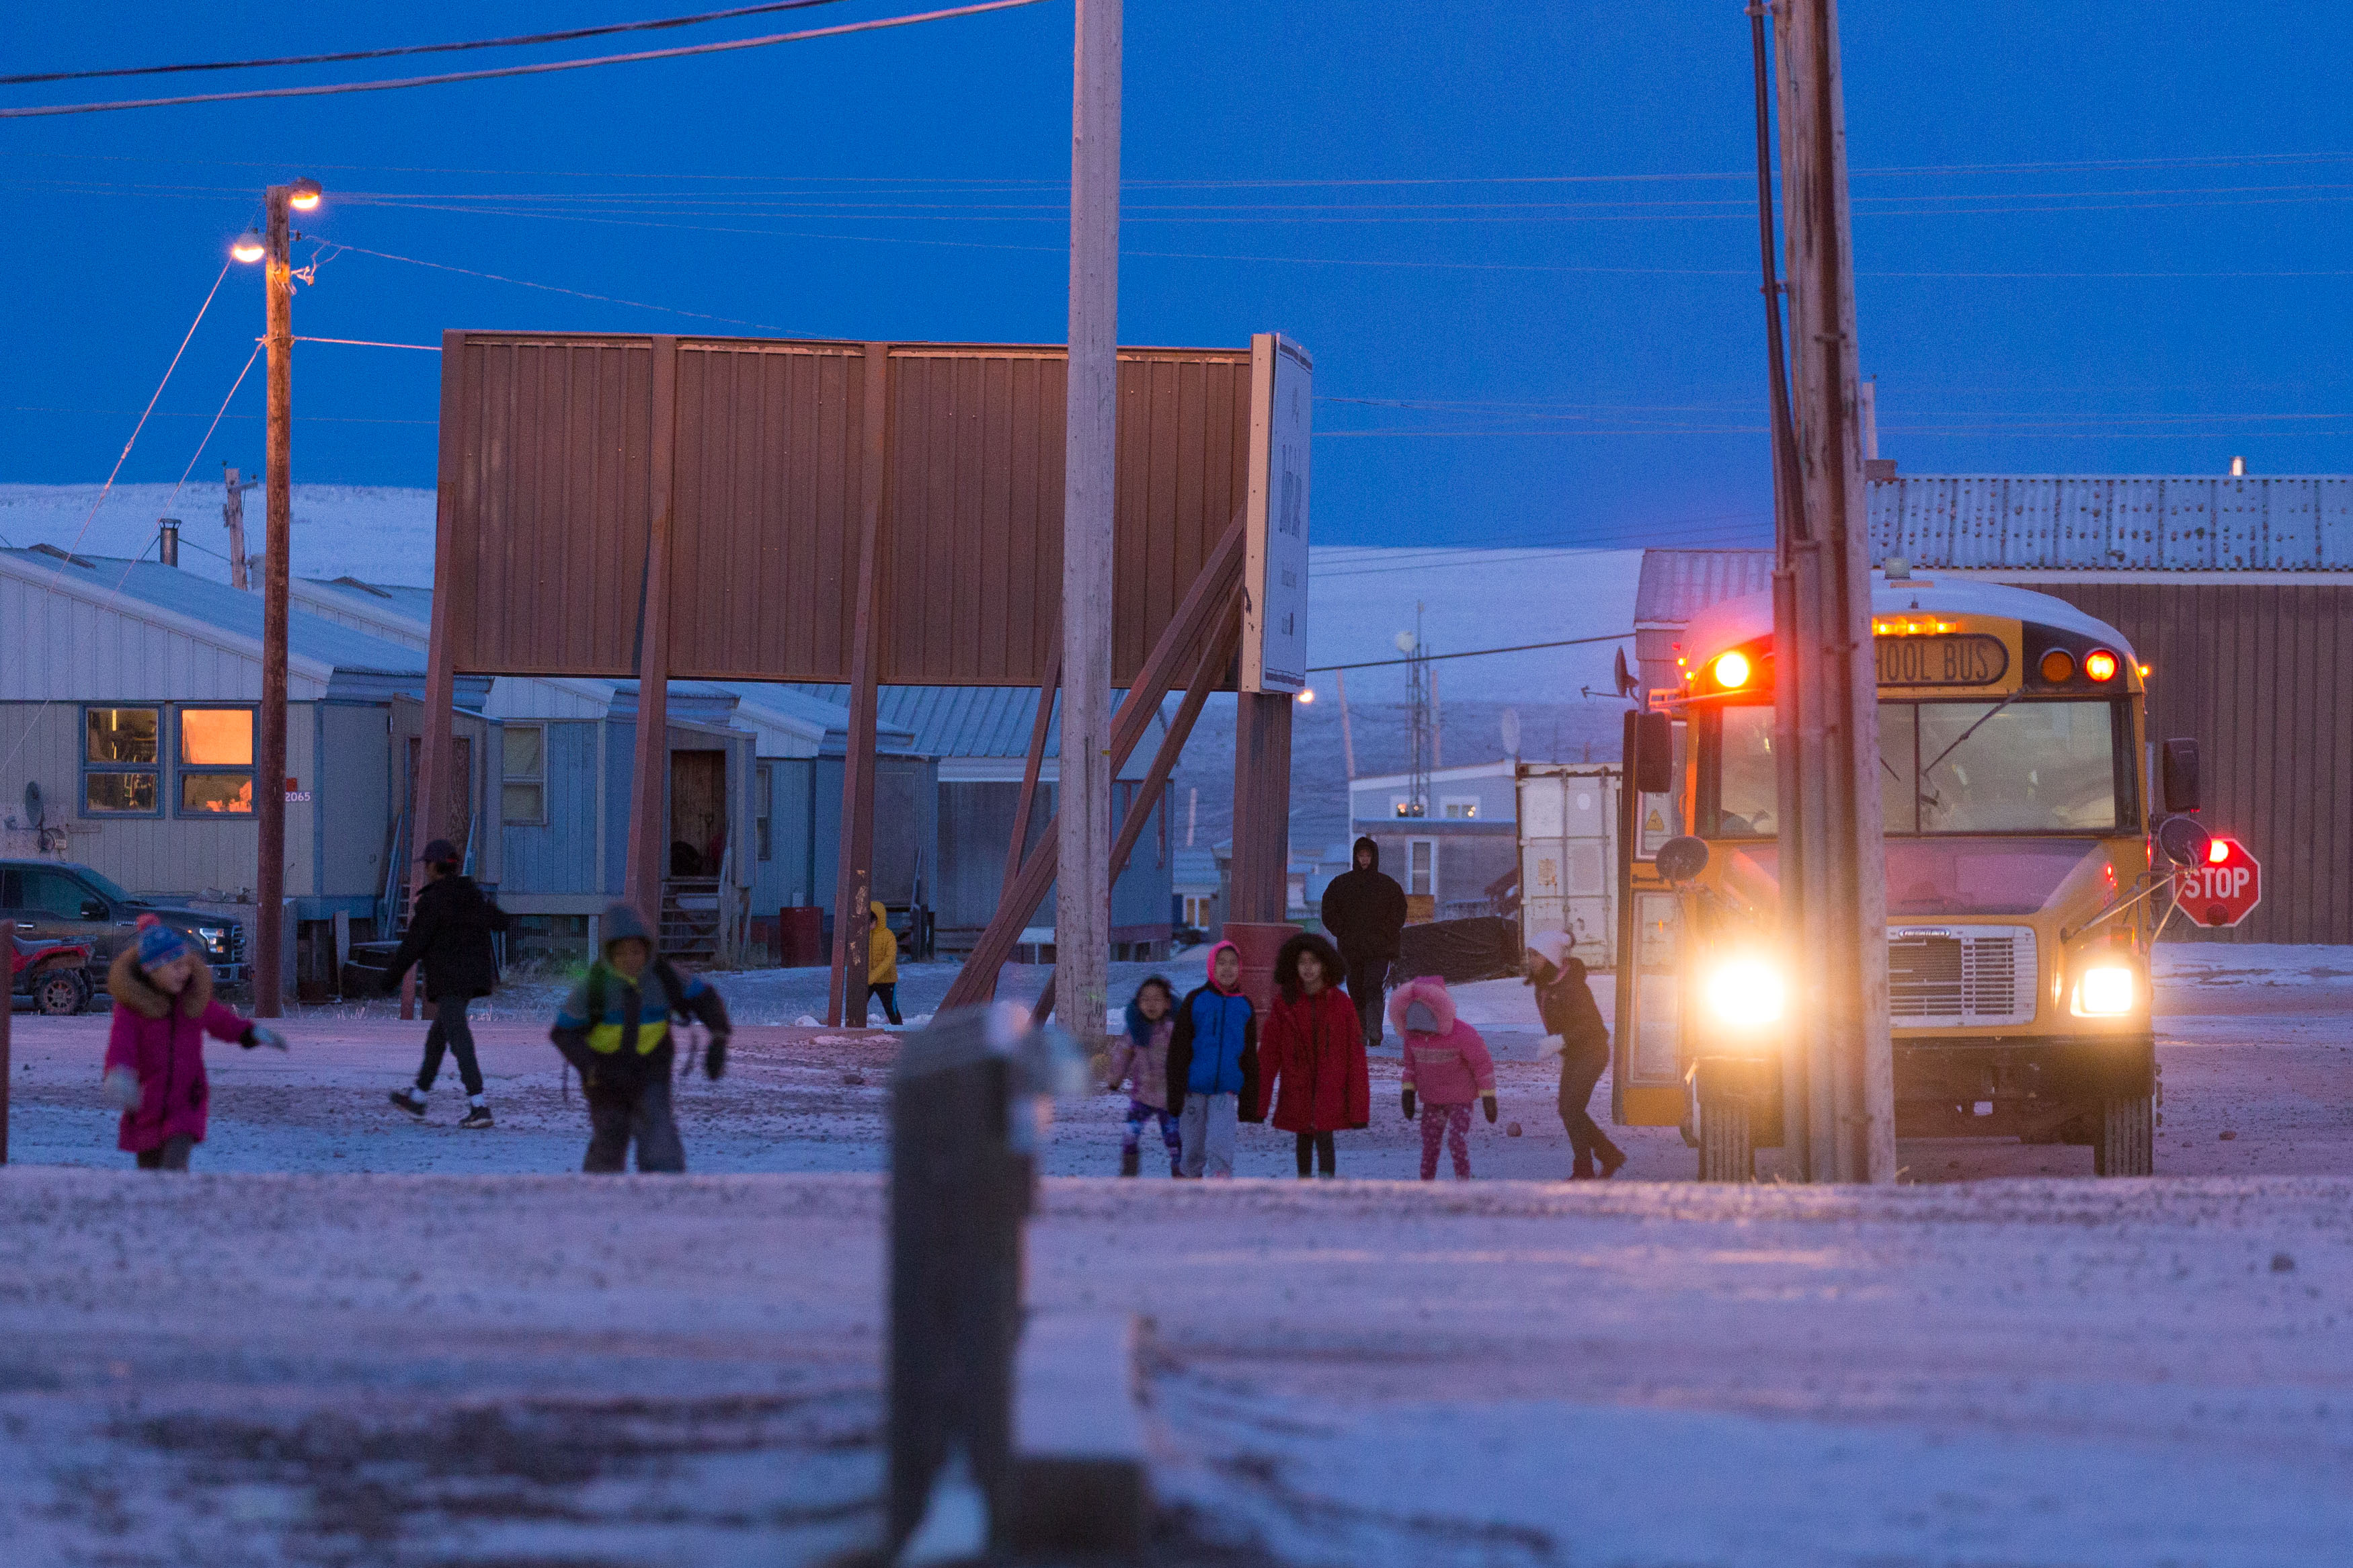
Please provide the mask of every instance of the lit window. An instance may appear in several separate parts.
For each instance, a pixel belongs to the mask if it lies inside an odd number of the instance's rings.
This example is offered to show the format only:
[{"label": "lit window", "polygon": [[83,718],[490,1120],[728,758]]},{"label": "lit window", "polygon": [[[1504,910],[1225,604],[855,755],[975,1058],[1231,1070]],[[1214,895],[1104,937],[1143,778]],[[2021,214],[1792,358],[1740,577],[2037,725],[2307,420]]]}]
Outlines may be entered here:
[{"label": "lit window", "polygon": [[1442,803],[1442,818],[1449,820],[1475,820],[1479,816],[1480,802],[1476,796],[1457,796],[1445,798]]},{"label": "lit window", "polygon": [[83,810],[86,815],[153,815],[159,810],[161,708],[92,708],[86,710],[86,738],[83,780]]},{"label": "lit window", "polygon": [[509,724],[502,727],[502,822],[511,825],[538,826],[545,823],[545,731],[543,726]]},{"label": "lit window", "polygon": [[255,809],[254,735],[255,710],[248,709],[186,709],[178,713],[179,810],[185,816],[251,815]]}]

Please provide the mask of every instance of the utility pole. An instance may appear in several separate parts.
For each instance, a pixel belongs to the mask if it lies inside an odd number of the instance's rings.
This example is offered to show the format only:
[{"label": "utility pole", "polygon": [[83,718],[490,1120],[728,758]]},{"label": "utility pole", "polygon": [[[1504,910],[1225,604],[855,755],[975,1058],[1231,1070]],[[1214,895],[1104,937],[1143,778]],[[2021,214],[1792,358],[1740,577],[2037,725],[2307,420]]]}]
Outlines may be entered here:
[{"label": "utility pole", "polygon": [[225,496],[223,507],[223,521],[228,534],[231,585],[239,592],[249,589],[248,565],[246,549],[244,523],[244,492],[260,483],[259,479],[241,479],[239,469],[224,465]]},{"label": "utility pole", "polygon": [[1784,950],[1791,976],[1784,1121],[1801,1180],[1892,1183],[1896,1173],[1885,938],[1885,865],[1862,468],[1862,426],[1835,0],[1777,0],[1773,6],[1792,386],[1787,428],[1777,433],[1776,746],[1781,753],[1779,857]]},{"label": "utility pole", "polygon": [[1117,395],[1117,288],[1123,0],[1077,0],[1074,58],[1062,626],[1063,664],[1060,754],[1055,1003],[1066,1027],[1091,1051],[1104,1033],[1108,988],[1111,820],[1111,633]]},{"label": "utility pole", "polygon": [[288,626],[290,566],[290,395],[291,323],[290,209],[310,210],[320,203],[318,183],[307,179],[266,188],[266,268],[267,439],[265,482],[267,539],[265,542],[262,683],[256,779],[256,807],[259,834],[255,930],[249,952],[255,1016],[274,1018],[281,1014],[288,676]]}]

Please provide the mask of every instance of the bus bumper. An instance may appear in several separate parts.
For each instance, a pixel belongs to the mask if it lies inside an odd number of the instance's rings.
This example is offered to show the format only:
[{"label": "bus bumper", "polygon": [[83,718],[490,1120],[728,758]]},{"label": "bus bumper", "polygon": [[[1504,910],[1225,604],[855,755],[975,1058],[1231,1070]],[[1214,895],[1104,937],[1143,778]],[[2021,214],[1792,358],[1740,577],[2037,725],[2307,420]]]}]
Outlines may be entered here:
[{"label": "bus bumper", "polygon": [[2066,1037],[1898,1038],[1893,1045],[1898,1136],[1911,1137],[2016,1137],[2038,1141],[2062,1139],[2067,1123],[2111,1100],[2153,1097],[2158,1088],[2153,1032]]}]

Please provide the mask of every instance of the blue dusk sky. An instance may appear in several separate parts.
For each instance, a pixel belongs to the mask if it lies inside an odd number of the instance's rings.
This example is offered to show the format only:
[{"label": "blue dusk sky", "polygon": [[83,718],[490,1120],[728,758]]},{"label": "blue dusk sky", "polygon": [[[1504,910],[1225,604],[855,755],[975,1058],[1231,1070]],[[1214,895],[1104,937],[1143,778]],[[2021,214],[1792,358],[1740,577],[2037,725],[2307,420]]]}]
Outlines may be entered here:
[{"label": "blue dusk sky", "polygon": [[[1315,534],[1321,543],[1609,544],[1757,542],[1768,531],[1747,25],[1736,0],[1534,5],[1478,0],[1129,0],[1121,336],[1133,343],[1223,345],[1280,329],[1317,360]],[[302,334],[429,344],[444,328],[716,331],[821,337],[1052,342],[1063,337],[1071,3],[741,53],[409,90],[0,122],[7,313],[0,370],[0,481],[73,484],[104,479],[268,181],[314,174],[330,193],[296,258],[320,266],[295,306]],[[2353,6],[2012,1],[1997,6],[1849,5],[1843,29],[1862,369],[1878,379],[1882,454],[1921,472],[2215,472],[2242,453],[2257,472],[2348,471],[2353,384],[2346,300],[2353,290],[2353,104],[2333,63],[2353,59]],[[661,0],[334,5],[107,4],[13,8],[5,70],[26,73],[435,43],[664,15]],[[415,351],[305,344],[296,353],[297,480],[431,485],[438,360]],[[122,472],[134,482],[260,463],[259,368],[197,448],[261,326],[260,278],[231,268]],[[797,13],[558,46],[353,64],[0,87],[6,107],[409,75],[742,37],[916,9],[887,0],[848,0]]]}]

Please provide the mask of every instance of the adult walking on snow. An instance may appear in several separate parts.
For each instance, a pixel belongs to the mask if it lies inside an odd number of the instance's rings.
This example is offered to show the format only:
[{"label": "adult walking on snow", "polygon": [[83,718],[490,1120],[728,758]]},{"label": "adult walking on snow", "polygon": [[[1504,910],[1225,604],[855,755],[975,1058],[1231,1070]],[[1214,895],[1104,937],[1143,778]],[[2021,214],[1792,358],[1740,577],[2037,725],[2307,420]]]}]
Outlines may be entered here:
[{"label": "adult walking on snow", "polygon": [[1609,1033],[1588,985],[1586,965],[1572,955],[1573,939],[1564,931],[1539,931],[1525,955],[1522,970],[1533,988],[1545,1029],[1562,1042],[1558,1109],[1575,1152],[1571,1180],[1609,1179],[1625,1163],[1627,1156],[1602,1131],[1588,1112],[1588,1100],[1611,1056]]},{"label": "adult walking on snow", "polygon": [[1345,987],[1356,1006],[1366,1048],[1377,1047],[1381,1042],[1385,987],[1389,968],[1400,953],[1401,933],[1407,919],[1407,896],[1398,882],[1379,870],[1379,847],[1371,837],[1359,837],[1353,847],[1353,868],[1331,881],[1321,902],[1321,920],[1344,960]]},{"label": "adult walking on snow", "polygon": [[1232,942],[1219,942],[1208,955],[1208,980],[1180,1002],[1167,1055],[1167,1109],[1180,1119],[1179,1176],[1230,1178],[1239,1120],[1259,1120],[1259,1022],[1250,999],[1240,992],[1240,952]]},{"label": "adult walking on snow", "polygon": [[639,1173],[684,1173],[685,1159],[672,1109],[673,1021],[683,1014],[700,1020],[711,1033],[703,1069],[713,1081],[723,1076],[732,1024],[716,991],[660,958],[637,908],[621,901],[609,906],[601,918],[603,952],[559,1010],[550,1038],[581,1076],[593,1129],[582,1168],[588,1173],[620,1173],[634,1141]]},{"label": "adult walking on snow", "polygon": [[1298,1177],[1311,1176],[1311,1160],[1325,1178],[1336,1175],[1335,1130],[1361,1130],[1369,1124],[1368,1068],[1361,1020],[1349,995],[1337,985],[1342,960],[1327,939],[1304,931],[1289,939],[1279,952],[1273,972],[1279,993],[1261,1037],[1260,1073],[1262,1114],[1271,1107],[1273,1125],[1294,1135]]},{"label": "adult walking on snow", "polygon": [[429,841],[421,857],[428,879],[417,897],[410,925],[382,981],[384,994],[396,993],[410,966],[422,963],[422,990],[434,1013],[426,1038],[422,1063],[413,1087],[392,1091],[393,1105],[421,1121],[446,1051],[453,1055],[470,1105],[459,1126],[478,1131],[494,1126],[466,1011],[472,1000],[491,994],[499,980],[492,934],[508,929],[508,915],[461,870],[459,852],[448,839]]},{"label": "adult walking on snow", "polygon": [[209,1096],[202,1050],[205,1036],[250,1047],[267,1045],[283,1052],[288,1043],[274,1030],[242,1017],[215,999],[212,973],[182,932],[150,914],[140,917],[136,941],[123,944],[109,969],[107,985],[114,1005],[100,1090],[107,1103],[121,1110],[117,1147],[133,1154],[141,1170],[186,1171],[194,1145],[206,1137]]}]

